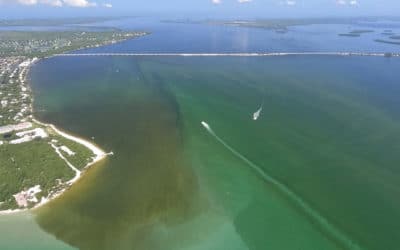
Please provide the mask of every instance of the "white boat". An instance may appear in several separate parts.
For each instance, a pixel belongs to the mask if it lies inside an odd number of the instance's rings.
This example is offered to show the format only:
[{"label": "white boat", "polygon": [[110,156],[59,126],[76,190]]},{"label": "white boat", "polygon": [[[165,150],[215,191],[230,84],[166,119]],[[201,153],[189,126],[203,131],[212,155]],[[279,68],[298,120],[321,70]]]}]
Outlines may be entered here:
[{"label": "white boat", "polygon": [[253,120],[255,120],[255,121],[260,117],[263,107],[261,106],[253,115]]}]

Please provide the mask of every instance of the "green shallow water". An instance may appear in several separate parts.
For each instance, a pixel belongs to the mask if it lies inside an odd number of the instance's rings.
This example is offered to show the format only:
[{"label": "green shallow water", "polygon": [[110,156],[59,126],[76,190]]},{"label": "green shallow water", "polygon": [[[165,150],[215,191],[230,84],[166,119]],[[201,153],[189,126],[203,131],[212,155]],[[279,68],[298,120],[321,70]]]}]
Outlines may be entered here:
[{"label": "green shallow water", "polygon": [[[61,197],[35,213],[36,222],[50,239],[53,235],[60,243],[83,249],[359,249],[396,249],[398,244],[400,213],[399,157],[400,141],[398,68],[400,61],[396,59],[349,57],[298,57],[263,58],[161,58],[157,57],[55,58],[45,60],[33,68],[31,75],[35,94],[35,102],[38,118],[93,140],[115,155],[91,168],[80,181]],[[258,121],[252,121],[252,115],[263,102],[263,110]],[[216,138],[200,124],[204,120],[213,128]]]}]

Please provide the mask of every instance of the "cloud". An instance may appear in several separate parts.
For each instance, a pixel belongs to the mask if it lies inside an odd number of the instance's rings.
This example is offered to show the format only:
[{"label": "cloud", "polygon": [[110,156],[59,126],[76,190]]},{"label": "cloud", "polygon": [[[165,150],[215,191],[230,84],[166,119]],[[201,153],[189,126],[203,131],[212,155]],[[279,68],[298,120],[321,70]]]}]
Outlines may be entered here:
[{"label": "cloud", "polygon": [[216,4],[221,4],[222,2],[222,0],[212,0],[212,3],[218,5]]},{"label": "cloud", "polygon": [[63,6],[63,2],[60,0],[40,0],[40,3],[43,4],[44,4],[56,7],[61,7]]},{"label": "cloud", "polygon": [[287,0],[286,3],[286,5],[292,6],[296,5],[296,1],[292,0]]},{"label": "cloud", "polygon": [[36,5],[38,3],[37,0],[17,0],[18,3],[24,5]]},{"label": "cloud", "polygon": [[0,0],[0,4],[15,4],[29,6],[33,6],[41,4],[42,5],[46,5],[54,7],[64,7],[62,6],[70,7],[83,8],[100,6],[106,8],[113,8],[112,4],[108,3],[104,3],[100,5],[99,4],[95,2],[91,2],[90,0]]},{"label": "cloud", "polygon": [[297,4],[296,0],[283,0],[285,1],[280,1],[279,4],[289,6],[295,6]]},{"label": "cloud", "polygon": [[97,3],[93,2],[90,2],[86,0],[63,0],[63,1],[66,6],[75,7],[84,8],[89,7],[93,7],[97,6]]},{"label": "cloud", "polygon": [[358,5],[358,1],[356,0],[352,0],[348,3],[351,5]]},{"label": "cloud", "polygon": [[249,3],[253,1],[251,0],[237,0],[237,2],[242,4],[243,3]]},{"label": "cloud", "polygon": [[343,6],[347,5],[354,6],[358,6],[359,4],[358,0],[336,0],[336,4],[339,5]]}]

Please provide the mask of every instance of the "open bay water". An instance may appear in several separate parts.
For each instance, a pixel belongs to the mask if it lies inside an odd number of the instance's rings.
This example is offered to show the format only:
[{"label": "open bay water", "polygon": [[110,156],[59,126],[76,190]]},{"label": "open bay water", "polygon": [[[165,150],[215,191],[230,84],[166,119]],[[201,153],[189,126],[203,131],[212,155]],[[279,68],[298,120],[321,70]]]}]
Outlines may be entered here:
[{"label": "open bay water", "polygon": [[[92,48],[79,51],[84,53],[109,52],[152,53],[219,53],[242,52],[335,52],[340,51],[363,52],[400,52],[400,45],[379,43],[373,40],[382,39],[388,40],[388,36],[381,34],[386,30],[390,29],[395,34],[400,34],[400,22],[371,22],[367,23],[361,22],[354,22],[350,24],[321,24],[289,26],[287,33],[278,33],[274,30],[270,29],[242,27],[221,25],[210,25],[199,23],[182,23],[160,22],[161,19],[142,17],[138,18],[115,20],[92,24],[93,26],[112,27],[117,27],[123,30],[143,30],[152,32],[151,36],[144,36],[133,43],[129,41],[99,48]],[[346,37],[337,35],[350,32],[354,30],[368,30],[373,32],[363,34],[358,37]]]},{"label": "open bay water", "polygon": [[[400,61],[396,58],[337,57],[332,56],[289,56],[264,58],[105,57],[48,58],[33,67],[30,77],[35,96],[36,116],[41,120],[55,124],[65,130],[94,141],[107,151],[113,151],[115,155],[88,170],[84,177],[62,196],[33,214],[26,213],[3,217],[0,226],[0,248],[8,249],[288,249],[397,249],[400,217],[398,199],[400,174],[398,169],[400,141],[398,68]],[[155,32],[150,36],[90,51],[132,52],[136,46],[145,52],[153,50],[160,52],[207,52],[209,42],[202,43],[206,48],[196,50],[196,43],[178,41],[178,35],[162,36]],[[196,27],[206,35],[209,28],[181,24],[170,30],[193,33]],[[218,27],[217,37],[232,41],[231,27]],[[263,102],[263,110],[257,122],[251,117]],[[200,124],[206,121],[224,145]],[[213,51],[225,51],[220,42]],[[193,44],[193,49],[189,45],[182,50],[181,44]],[[396,47],[386,44],[385,51]],[[253,44],[246,51],[255,51]]]},{"label": "open bay water", "polygon": [[[235,249],[262,248],[266,246],[288,249],[299,246],[335,249],[335,245],[321,232],[312,226],[305,217],[294,208],[270,186],[261,179],[243,162],[221,146],[202,129],[191,132],[190,122],[194,122],[193,128],[200,128],[200,119],[186,120],[180,108],[186,108],[176,97],[168,84],[171,74],[161,74],[162,64],[153,65],[147,59],[108,57],[93,61],[89,58],[73,59],[56,58],[45,61],[34,70],[47,69],[55,74],[46,74],[47,81],[36,79],[37,110],[46,110],[38,114],[39,118],[68,128],[75,133],[94,137],[96,142],[115,153],[103,166],[93,167],[82,181],[76,184],[65,196],[39,211],[38,222],[43,229],[71,245],[83,249]],[[192,73],[190,69],[177,68],[179,75],[191,77]],[[193,136],[202,136],[197,140],[189,140]],[[215,66],[227,62],[216,61]],[[45,75],[39,72],[38,77]],[[96,124],[94,129],[90,124]]]},{"label": "open bay water", "polygon": [[[32,72],[39,120],[50,122],[88,138],[94,137],[95,142],[115,154],[105,162],[90,169],[85,176],[64,195],[39,211],[36,219],[42,229],[72,246],[82,249],[356,249],[396,249],[400,218],[398,197],[400,173],[397,168],[400,133],[398,98],[400,88],[397,84],[399,60],[395,58],[304,56],[262,58],[101,57],[96,60],[90,58],[53,58],[42,61]],[[224,146],[201,125],[202,120],[207,122],[219,138],[269,176],[291,190],[290,194],[255,171],[250,164]],[[263,102],[264,108],[258,121],[253,121],[252,115]],[[305,209],[298,200],[309,204]]]}]

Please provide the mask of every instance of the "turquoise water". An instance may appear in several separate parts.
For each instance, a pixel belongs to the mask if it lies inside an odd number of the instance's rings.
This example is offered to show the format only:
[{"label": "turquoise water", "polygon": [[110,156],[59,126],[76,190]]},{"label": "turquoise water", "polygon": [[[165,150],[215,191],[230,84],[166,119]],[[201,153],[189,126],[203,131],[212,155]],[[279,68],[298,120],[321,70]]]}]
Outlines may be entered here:
[{"label": "turquoise water", "polygon": [[[96,143],[115,153],[113,157],[89,170],[81,181],[63,196],[37,212],[35,218],[41,228],[61,241],[81,249],[396,249],[399,230],[399,172],[397,168],[400,130],[399,123],[397,73],[400,61],[394,58],[290,56],[266,58],[229,58],[133,57],[129,58],[107,57],[92,60],[88,58],[53,58],[42,61],[31,73],[36,100],[37,117],[87,138],[94,138]],[[259,121],[252,120],[252,114],[264,103]],[[202,120],[210,125],[217,138],[201,125]]]},{"label": "turquoise water", "polygon": [[[400,128],[398,70],[400,62],[397,58],[314,56],[289,56],[264,58],[105,57],[52,58],[43,60],[33,67],[30,77],[35,96],[36,116],[46,122],[54,123],[65,130],[94,141],[107,151],[113,151],[115,155],[89,169],[81,180],[57,200],[36,211],[0,217],[0,249],[272,249],[397,249],[400,232],[399,173]],[[383,23],[343,25],[316,25],[292,27],[287,35],[261,29],[182,24],[162,24],[152,19],[131,19],[104,23],[124,29],[143,29],[153,31],[151,36],[86,51],[91,52],[181,52],[353,51],[396,52],[400,47],[372,42],[386,27]],[[375,29],[374,33],[354,39],[336,36],[358,28]],[[257,122],[251,118],[261,105],[263,109]],[[201,121],[208,122],[212,133],[202,126]],[[397,25],[390,28],[397,32]]]}]

